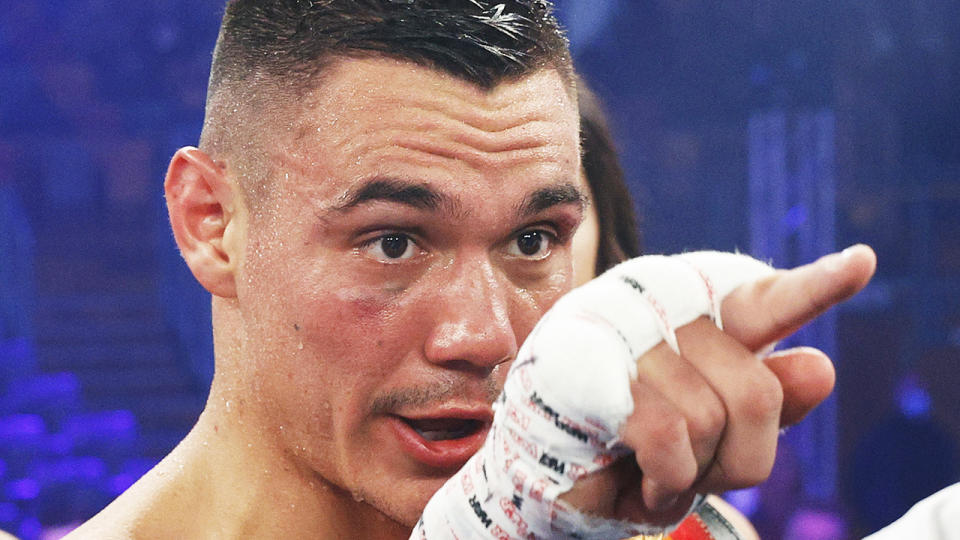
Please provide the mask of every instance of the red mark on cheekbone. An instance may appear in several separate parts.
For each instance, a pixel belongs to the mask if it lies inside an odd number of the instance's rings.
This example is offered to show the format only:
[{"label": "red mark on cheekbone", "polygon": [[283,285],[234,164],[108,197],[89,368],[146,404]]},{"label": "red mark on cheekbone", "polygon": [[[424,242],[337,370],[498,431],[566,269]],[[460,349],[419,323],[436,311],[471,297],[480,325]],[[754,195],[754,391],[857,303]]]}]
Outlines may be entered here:
[{"label": "red mark on cheekbone", "polygon": [[356,314],[361,318],[365,318],[379,317],[382,313],[385,307],[385,303],[369,296],[362,296],[351,299],[351,305]]},{"label": "red mark on cheekbone", "polygon": [[361,320],[374,320],[383,319],[389,315],[389,311],[395,306],[396,296],[378,287],[359,287],[342,291],[336,294],[339,300],[349,307],[355,317]]}]

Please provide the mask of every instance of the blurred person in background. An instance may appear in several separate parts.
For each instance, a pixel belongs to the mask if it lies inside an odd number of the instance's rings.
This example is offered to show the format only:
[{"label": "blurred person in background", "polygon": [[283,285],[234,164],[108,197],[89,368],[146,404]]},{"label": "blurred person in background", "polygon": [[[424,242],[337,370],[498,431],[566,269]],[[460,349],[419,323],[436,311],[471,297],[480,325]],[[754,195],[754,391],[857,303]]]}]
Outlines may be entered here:
[{"label": "blurred person in background", "polygon": [[[573,269],[575,286],[582,285],[619,263],[640,256],[642,247],[634,205],[602,103],[582,78],[577,85],[581,132],[582,172],[589,190],[584,218],[573,239]],[[707,531],[720,538],[728,538],[731,532],[744,540],[751,540],[760,538],[751,523],[734,507],[718,496],[711,495],[697,513],[687,518],[680,526],[684,538],[710,538],[702,535]],[[713,509],[719,512],[720,520]]]},{"label": "blurred person in background", "polygon": [[960,475],[960,453],[949,433],[931,414],[931,398],[921,377],[915,373],[906,373],[895,390],[895,410],[881,418],[867,433],[856,447],[850,483],[858,488],[854,502],[857,516],[870,532],[887,525],[871,536],[870,540],[889,540],[903,538],[920,538],[934,540],[960,540],[960,484],[955,483]]},{"label": "blurred person in background", "polygon": [[867,537],[868,540],[895,540],[907,538],[914,538],[928,540],[960,540],[960,483],[956,483],[932,495],[918,503],[901,518],[878,532]]}]

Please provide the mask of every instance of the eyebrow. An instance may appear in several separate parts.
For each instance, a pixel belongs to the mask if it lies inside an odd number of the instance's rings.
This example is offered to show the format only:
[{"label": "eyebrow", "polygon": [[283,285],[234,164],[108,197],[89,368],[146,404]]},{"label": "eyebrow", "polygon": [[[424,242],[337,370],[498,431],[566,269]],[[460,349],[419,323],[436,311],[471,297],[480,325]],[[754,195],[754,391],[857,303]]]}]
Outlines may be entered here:
[{"label": "eyebrow", "polygon": [[[345,212],[367,203],[378,201],[397,203],[421,210],[432,211],[444,210],[452,214],[457,214],[461,206],[459,200],[441,192],[426,184],[391,178],[378,177],[366,182],[343,196],[340,203],[333,207],[332,211]],[[519,206],[517,213],[519,217],[526,218],[556,206],[565,205],[575,205],[582,210],[586,205],[588,199],[584,192],[571,183],[562,183],[541,188],[527,195]]]},{"label": "eyebrow", "polygon": [[582,211],[585,207],[588,199],[585,193],[573,184],[565,183],[557,185],[549,186],[539,189],[528,195],[520,206],[518,214],[522,217],[528,217],[558,205],[577,205]]},{"label": "eyebrow", "polygon": [[459,206],[456,200],[424,184],[420,184],[398,179],[386,178],[375,178],[365,183],[358,188],[350,191],[342,198],[342,202],[334,207],[335,211],[347,211],[363,204],[376,201],[394,202],[422,210],[435,211],[443,207],[455,208]]}]

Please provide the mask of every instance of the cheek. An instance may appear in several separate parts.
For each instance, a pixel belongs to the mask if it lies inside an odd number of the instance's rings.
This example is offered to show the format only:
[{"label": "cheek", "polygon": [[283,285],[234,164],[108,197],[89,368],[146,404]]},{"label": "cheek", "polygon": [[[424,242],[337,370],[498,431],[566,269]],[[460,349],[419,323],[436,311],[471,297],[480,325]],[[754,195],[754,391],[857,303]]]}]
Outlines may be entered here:
[{"label": "cheek", "polygon": [[355,287],[347,289],[342,289],[332,294],[332,301],[339,307],[338,315],[354,324],[360,333],[375,334],[382,334],[388,330],[387,325],[391,322],[396,321],[400,306],[399,295],[376,287]]},{"label": "cheek", "polygon": [[[332,287],[308,298],[299,298],[300,306],[295,315],[300,330],[298,352],[309,361],[322,364],[324,370],[339,372],[348,378],[361,378],[373,383],[393,371],[401,361],[418,347],[417,329],[423,326],[418,313],[416,300],[382,288],[366,286]],[[291,302],[299,301],[292,297]]]},{"label": "cheek", "polygon": [[295,428],[289,435],[312,441],[362,430],[366,413],[373,398],[394,379],[399,365],[416,344],[413,340],[402,341],[404,334],[397,326],[403,326],[396,300],[389,293],[360,287],[350,288],[329,287],[303,291],[298,295],[292,290],[280,299],[285,308],[283,321],[272,358],[277,362],[260,373],[266,383],[274,387],[269,391],[277,398],[282,414]]},{"label": "cheek", "polygon": [[550,277],[539,283],[537,287],[518,288],[513,293],[513,299],[511,309],[511,322],[519,347],[536,324],[554,304],[572,288],[572,273],[569,258],[563,269],[552,273]]}]

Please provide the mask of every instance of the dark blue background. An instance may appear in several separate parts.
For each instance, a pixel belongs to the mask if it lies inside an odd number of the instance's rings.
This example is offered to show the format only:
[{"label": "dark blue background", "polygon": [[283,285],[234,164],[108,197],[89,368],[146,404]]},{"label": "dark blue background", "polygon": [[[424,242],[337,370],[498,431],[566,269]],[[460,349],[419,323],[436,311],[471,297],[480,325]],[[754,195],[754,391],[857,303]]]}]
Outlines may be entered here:
[{"label": "dark blue background", "polygon": [[[750,250],[748,122],[752,116],[778,110],[789,116],[825,110],[834,118],[835,245],[869,242],[879,253],[878,278],[861,297],[836,313],[838,382],[834,444],[839,468],[829,497],[812,497],[800,487],[789,439],[772,483],[761,495],[767,504],[741,500],[767,538],[777,538],[794,508],[806,507],[840,514],[858,534],[877,528],[926,492],[958,479],[956,445],[960,435],[960,233],[960,4],[951,0],[795,1],[566,0],[557,4],[569,30],[578,67],[606,103],[639,211],[647,252],[668,252],[704,248]],[[46,530],[87,518],[167,452],[189,428],[201,408],[211,368],[207,301],[177,256],[163,215],[161,183],[166,163],[178,145],[196,144],[202,119],[207,70],[222,7],[222,1],[5,0],[0,25],[0,386],[0,527],[33,539]],[[800,216],[783,238],[816,224]]]}]

